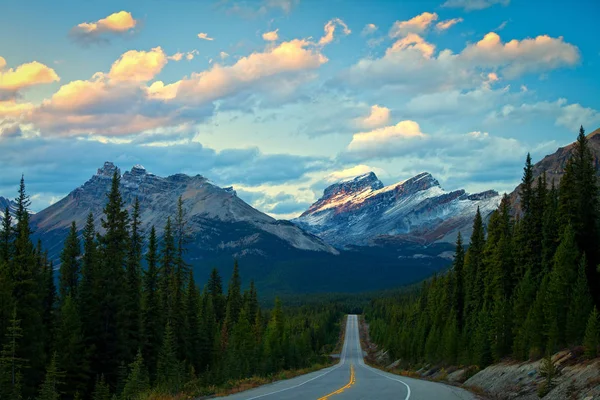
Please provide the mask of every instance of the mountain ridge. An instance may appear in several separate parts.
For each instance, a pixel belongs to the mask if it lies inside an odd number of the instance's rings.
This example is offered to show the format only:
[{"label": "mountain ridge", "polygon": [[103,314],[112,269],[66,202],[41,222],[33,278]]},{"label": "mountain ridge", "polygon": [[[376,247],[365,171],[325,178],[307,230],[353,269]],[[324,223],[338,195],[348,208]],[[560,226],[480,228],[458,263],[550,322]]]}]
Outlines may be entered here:
[{"label": "mountain ridge", "polygon": [[338,247],[353,245],[368,245],[381,238],[390,236],[425,244],[437,242],[453,242],[459,230],[465,235],[469,232],[477,207],[480,207],[483,215],[487,215],[497,208],[501,197],[494,189],[470,195],[463,189],[448,192],[442,189],[438,181],[429,172],[424,172],[400,182],[386,186],[376,177],[375,173],[372,172],[332,184],[324,190],[324,194],[299,217],[292,220],[297,225]]}]

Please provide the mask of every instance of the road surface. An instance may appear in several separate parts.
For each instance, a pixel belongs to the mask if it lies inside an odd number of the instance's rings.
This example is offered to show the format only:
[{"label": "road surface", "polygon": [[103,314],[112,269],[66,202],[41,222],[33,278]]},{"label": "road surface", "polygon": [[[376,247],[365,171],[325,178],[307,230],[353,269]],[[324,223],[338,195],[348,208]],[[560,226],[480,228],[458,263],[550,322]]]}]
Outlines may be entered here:
[{"label": "road surface", "polygon": [[348,315],[344,343],[339,363],[334,366],[291,379],[277,382],[225,397],[229,399],[250,400],[258,399],[273,400],[339,400],[392,400],[471,400],[476,398],[467,391],[454,387],[442,384],[403,377],[378,370],[365,364],[359,340],[358,320],[356,315]]}]

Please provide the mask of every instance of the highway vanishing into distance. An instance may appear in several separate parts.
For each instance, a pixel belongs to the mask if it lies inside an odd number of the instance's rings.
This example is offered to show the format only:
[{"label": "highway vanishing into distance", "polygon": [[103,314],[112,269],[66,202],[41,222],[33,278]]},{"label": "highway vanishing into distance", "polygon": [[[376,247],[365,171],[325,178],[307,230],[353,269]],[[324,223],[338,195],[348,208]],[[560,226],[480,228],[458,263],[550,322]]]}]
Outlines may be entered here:
[{"label": "highway vanishing into distance", "polygon": [[277,382],[226,397],[227,399],[252,400],[257,399],[308,400],[312,399],[317,400],[351,400],[365,399],[374,400],[460,400],[475,399],[475,396],[462,389],[447,385],[404,377],[381,371],[365,364],[359,338],[358,320],[356,315],[348,315],[343,348],[340,358],[340,362],[334,366],[291,379]]}]

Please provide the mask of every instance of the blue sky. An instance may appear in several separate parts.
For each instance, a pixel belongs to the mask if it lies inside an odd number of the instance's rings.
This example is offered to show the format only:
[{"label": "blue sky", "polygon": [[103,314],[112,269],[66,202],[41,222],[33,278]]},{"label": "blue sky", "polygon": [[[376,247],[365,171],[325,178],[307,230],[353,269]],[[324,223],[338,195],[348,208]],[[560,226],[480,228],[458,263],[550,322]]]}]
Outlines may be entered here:
[{"label": "blue sky", "polygon": [[600,127],[600,44],[591,33],[600,9],[598,1],[547,2],[514,0],[382,1],[303,0],[207,1],[180,0],[79,2],[5,1],[0,16],[0,114],[0,195],[13,198],[20,175],[24,172],[36,211],[44,208],[87,180],[106,159],[116,162],[124,171],[139,163],[160,176],[181,172],[204,175],[220,186],[233,185],[241,197],[259,209],[281,218],[294,217],[319,197],[324,187],[336,180],[374,170],[386,185],[428,170],[448,189],[511,191],[519,180],[525,153],[531,152],[535,161],[573,140],[580,124],[590,132]]}]

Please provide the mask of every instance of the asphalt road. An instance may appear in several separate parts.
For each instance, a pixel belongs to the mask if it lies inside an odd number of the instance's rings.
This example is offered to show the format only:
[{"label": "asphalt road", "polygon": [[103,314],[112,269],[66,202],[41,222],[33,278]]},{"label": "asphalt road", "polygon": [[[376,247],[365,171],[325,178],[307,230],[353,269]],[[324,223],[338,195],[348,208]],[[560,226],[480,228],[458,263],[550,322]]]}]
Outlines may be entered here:
[{"label": "asphalt road", "polygon": [[334,366],[291,379],[277,382],[226,397],[230,399],[240,399],[248,400],[259,399],[272,400],[277,399],[288,400],[324,400],[328,399],[337,400],[356,400],[360,399],[371,400],[429,400],[459,400],[476,399],[473,395],[464,390],[443,384],[403,377],[384,372],[365,365],[359,339],[358,322],[356,315],[349,315],[347,319],[346,333],[342,352],[339,363]]}]

